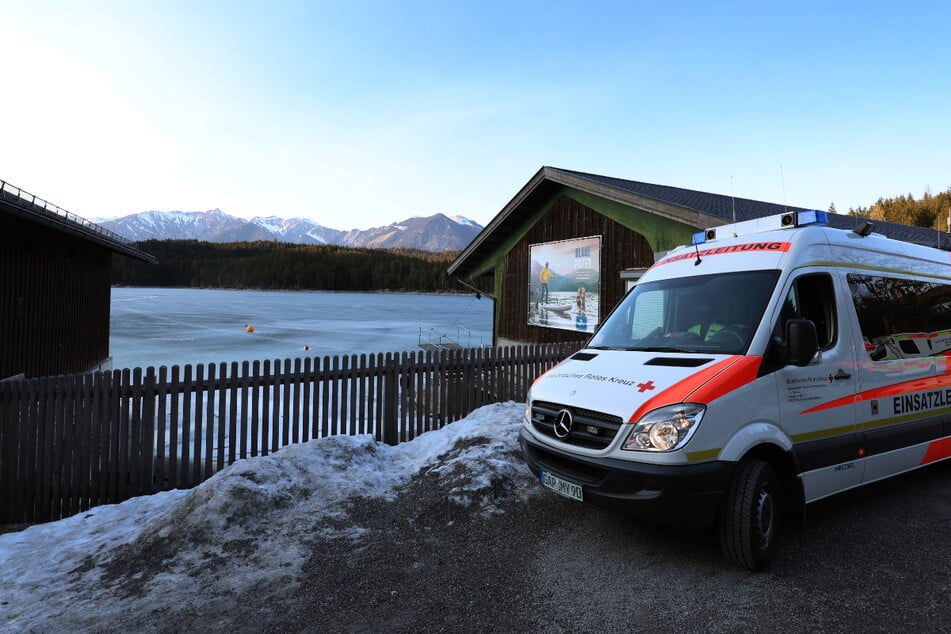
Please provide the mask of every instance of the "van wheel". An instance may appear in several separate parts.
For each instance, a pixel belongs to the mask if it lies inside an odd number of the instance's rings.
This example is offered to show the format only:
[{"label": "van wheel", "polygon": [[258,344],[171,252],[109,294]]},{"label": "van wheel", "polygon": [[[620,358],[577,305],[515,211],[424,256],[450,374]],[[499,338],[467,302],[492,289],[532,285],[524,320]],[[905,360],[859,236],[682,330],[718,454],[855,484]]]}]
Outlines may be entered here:
[{"label": "van wheel", "polygon": [[778,479],[775,469],[768,463],[762,460],[750,459],[739,463],[720,513],[719,528],[721,547],[726,557],[735,564],[754,570],[766,568],[772,559],[781,517]]}]

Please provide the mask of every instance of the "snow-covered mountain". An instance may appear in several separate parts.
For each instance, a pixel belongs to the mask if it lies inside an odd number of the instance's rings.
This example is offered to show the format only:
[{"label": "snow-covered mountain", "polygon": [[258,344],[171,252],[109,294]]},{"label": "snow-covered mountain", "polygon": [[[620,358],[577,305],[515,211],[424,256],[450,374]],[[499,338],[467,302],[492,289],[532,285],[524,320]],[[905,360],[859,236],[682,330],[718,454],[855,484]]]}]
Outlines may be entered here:
[{"label": "snow-covered mountain", "polygon": [[363,230],[344,231],[325,227],[311,220],[300,218],[283,219],[275,216],[259,217],[248,220],[232,216],[218,209],[208,211],[174,212],[150,211],[114,219],[96,219],[98,224],[135,242],[151,239],[192,239],[214,242],[228,242],[265,240],[305,244],[329,244],[373,248],[411,248],[430,251],[461,250],[484,228],[477,223],[461,216],[449,217],[441,213],[426,217],[414,217],[386,226]]},{"label": "snow-covered mountain", "polygon": [[442,214],[426,217],[415,217],[383,227],[366,230],[354,230],[344,233],[342,239],[345,244],[371,248],[411,248],[429,251],[460,250],[466,247],[477,234],[481,231],[482,227],[470,220],[460,216],[448,217]]},{"label": "snow-covered mountain", "polygon": [[234,217],[218,209],[201,212],[184,212],[176,211],[170,212],[150,211],[110,220],[94,220],[100,225],[122,236],[135,241],[141,241],[151,239],[195,239],[215,241],[215,236],[238,231],[247,224],[247,220]]},{"label": "snow-covered mountain", "polygon": [[254,217],[251,222],[267,231],[280,241],[305,244],[317,243],[322,244],[342,244],[341,237],[345,232],[328,228],[306,219],[300,218],[283,219],[275,216],[268,217]]}]

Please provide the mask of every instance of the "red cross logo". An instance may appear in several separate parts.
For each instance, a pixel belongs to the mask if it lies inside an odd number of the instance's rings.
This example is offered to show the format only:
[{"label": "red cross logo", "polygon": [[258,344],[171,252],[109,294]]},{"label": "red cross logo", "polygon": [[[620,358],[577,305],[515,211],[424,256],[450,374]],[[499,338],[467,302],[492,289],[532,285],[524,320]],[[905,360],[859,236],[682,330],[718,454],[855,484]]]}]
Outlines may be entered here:
[{"label": "red cross logo", "polygon": [[647,381],[649,382],[644,383],[640,383],[637,385],[638,391],[642,393],[646,391],[655,389],[655,387],[652,380]]}]

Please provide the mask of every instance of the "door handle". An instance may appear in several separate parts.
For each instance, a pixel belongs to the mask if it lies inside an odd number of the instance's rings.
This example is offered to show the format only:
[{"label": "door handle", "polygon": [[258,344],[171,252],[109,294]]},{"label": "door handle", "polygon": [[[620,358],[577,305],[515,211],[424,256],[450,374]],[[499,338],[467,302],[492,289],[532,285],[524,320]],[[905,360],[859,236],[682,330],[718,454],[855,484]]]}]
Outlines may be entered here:
[{"label": "door handle", "polygon": [[851,373],[846,373],[841,369],[833,376],[834,380],[842,380],[851,378]]}]

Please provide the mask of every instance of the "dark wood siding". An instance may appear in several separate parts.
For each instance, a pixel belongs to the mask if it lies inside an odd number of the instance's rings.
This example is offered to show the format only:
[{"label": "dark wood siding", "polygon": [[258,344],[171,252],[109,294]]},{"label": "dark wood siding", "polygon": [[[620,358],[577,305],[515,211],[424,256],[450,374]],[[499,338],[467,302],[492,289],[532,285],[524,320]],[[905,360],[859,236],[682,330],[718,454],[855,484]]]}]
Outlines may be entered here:
[{"label": "dark wood siding", "polygon": [[0,215],[0,379],[23,372],[27,377],[80,372],[91,369],[108,358],[111,280],[111,252],[107,248],[84,241],[47,227],[20,218]]},{"label": "dark wood siding", "polygon": [[601,286],[599,311],[603,319],[624,295],[625,285],[619,275],[623,269],[649,266],[653,264],[653,253],[646,238],[562,194],[548,213],[538,221],[504,258],[498,324],[498,336],[507,340],[529,343],[542,343],[585,340],[591,335],[528,325],[529,247],[533,244],[597,235],[601,235]]}]

